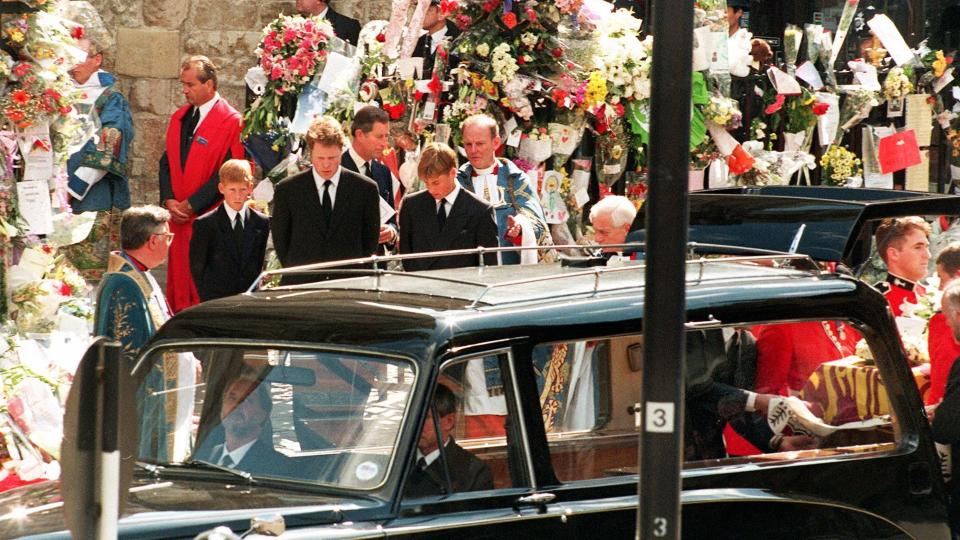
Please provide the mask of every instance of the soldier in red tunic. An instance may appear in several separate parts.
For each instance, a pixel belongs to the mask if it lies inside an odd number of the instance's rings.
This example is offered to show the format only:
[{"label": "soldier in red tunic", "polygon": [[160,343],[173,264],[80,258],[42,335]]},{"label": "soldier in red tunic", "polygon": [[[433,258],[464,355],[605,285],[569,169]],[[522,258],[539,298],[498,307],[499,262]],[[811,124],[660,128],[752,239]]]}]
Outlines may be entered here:
[{"label": "soldier in red tunic", "polygon": [[917,215],[897,218],[887,218],[882,221],[875,234],[877,250],[886,264],[888,272],[886,279],[873,285],[887,298],[894,316],[901,316],[903,302],[917,303],[917,295],[925,294],[923,287],[916,282],[926,277],[930,255],[928,236],[931,230],[929,224]]},{"label": "soldier in red tunic", "polygon": [[192,279],[189,264],[189,249],[193,221],[220,202],[218,170],[224,162],[232,158],[243,159],[244,152],[240,137],[243,116],[218,94],[217,68],[206,56],[194,56],[182,63],[180,77],[183,93],[188,103],[173,113],[166,133],[166,149],[160,161],[159,173],[161,204],[172,214],[170,224],[174,237],[169,253],[166,295],[171,308],[174,313],[200,302]]},{"label": "soldier in red tunic", "polygon": [[[960,357],[960,346],[954,338],[942,311],[937,311],[930,320],[928,330],[928,349],[930,361],[930,389],[926,397],[926,405],[934,405],[940,402],[944,395],[947,380],[950,369],[955,359]],[[960,276],[960,244],[954,242],[942,250],[936,259],[936,268],[940,281],[940,290],[945,289],[948,284]]]}]

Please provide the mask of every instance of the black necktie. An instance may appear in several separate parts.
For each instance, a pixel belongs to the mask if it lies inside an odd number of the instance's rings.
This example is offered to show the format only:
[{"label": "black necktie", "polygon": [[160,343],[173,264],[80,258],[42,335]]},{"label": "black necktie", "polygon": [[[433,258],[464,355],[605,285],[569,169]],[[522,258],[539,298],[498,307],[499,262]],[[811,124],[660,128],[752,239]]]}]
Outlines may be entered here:
[{"label": "black necktie", "polygon": [[444,227],[447,217],[445,210],[446,199],[444,198],[439,201],[437,212],[437,220],[441,231]]},{"label": "black necktie", "polygon": [[180,137],[181,135],[181,168],[185,167],[186,160],[194,135],[195,130],[199,119],[199,108],[192,107],[191,112],[182,120]]},{"label": "black necktie", "polygon": [[371,172],[370,168],[371,170],[370,163],[368,162],[364,164],[363,168],[363,172],[364,176],[365,176],[372,179]]},{"label": "black necktie", "polygon": [[321,220],[325,227],[329,227],[333,210],[333,204],[329,191],[333,181],[327,179],[324,183],[324,190],[323,194],[320,214]]},{"label": "black necktie", "polygon": [[241,218],[241,214],[238,212],[235,217],[234,222],[233,230],[234,240],[236,244],[238,251],[242,251],[243,227],[243,223]]}]

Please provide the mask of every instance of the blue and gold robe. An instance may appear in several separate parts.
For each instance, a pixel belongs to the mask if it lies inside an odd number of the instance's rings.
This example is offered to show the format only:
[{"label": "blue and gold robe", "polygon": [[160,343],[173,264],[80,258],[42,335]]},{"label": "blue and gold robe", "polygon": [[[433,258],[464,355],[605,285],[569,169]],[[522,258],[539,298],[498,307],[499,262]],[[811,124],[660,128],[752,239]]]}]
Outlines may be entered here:
[{"label": "blue and gold robe", "polygon": [[[488,197],[474,189],[473,181],[474,169],[469,162],[461,166],[457,175],[457,179],[461,186],[494,205],[499,235],[499,245],[505,247],[514,245],[505,236],[508,216],[522,215],[529,220],[536,238],[532,244],[541,245],[548,231],[541,204],[535,188],[525,173],[520,170],[512,161],[498,158],[497,185],[498,193]],[[518,252],[505,252],[501,254],[502,264],[520,264],[520,256]]]}]

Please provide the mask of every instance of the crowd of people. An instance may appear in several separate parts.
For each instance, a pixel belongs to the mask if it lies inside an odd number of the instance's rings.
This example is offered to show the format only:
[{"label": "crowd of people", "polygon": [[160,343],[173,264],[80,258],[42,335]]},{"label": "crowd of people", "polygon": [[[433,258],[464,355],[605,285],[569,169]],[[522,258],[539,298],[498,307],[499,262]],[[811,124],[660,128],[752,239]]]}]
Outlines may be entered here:
[{"label": "crowd of people", "polygon": [[[305,137],[311,167],[277,183],[269,217],[248,204],[255,177],[241,141],[242,115],[218,91],[218,68],[205,56],[192,56],[182,63],[179,78],[186,103],[171,115],[159,169],[160,204],[127,208],[120,221],[114,209],[130,207],[130,195],[122,166],[134,133],[129,108],[110,74],[100,69],[104,57],[101,45],[88,39],[81,41],[88,58],[71,72],[100,117],[100,133],[70,159],[68,172],[72,209],[99,212],[97,225],[81,257],[73,255],[82,269],[106,268],[97,296],[96,333],[122,342],[127,353],[133,355],[171,315],[198,303],[247,291],[265,267],[270,239],[281,266],[291,267],[393,252],[406,255],[449,250],[519,246],[527,249],[441,257],[411,258],[401,264],[408,271],[487,265],[538,263],[538,246],[550,243],[550,233],[535,185],[512,161],[496,156],[503,142],[499,122],[484,113],[468,117],[461,125],[465,161],[446,143],[429,143],[420,151],[417,174],[425,189],[415,192],[398,180],[397,163],[383,161],[389,145],[390,116],[374,104],[357,110],[347,133],[335,118],[314,117]],[[735,334],[756,341],[757,371],[752,388],[743,394],[745,410],[763,412],[772,396],[796,394],[818,364],[852,355],[861,335],[845,322],[825,321],[773,325]],[[960,443],[954,419],[960,412],[960,370],[953,362],[960,354],[960,280],[960,245],[952,245],[939,252],[935,267],[944,291],[943,310],[930,320],[931,387],[927,404],[941,403],[934,420],[935,433],[944,443]],[[876,229],[876,245],[889,273],[876,287],[888,298],[893,315],[900,315],[904,302],[916,302],[928,270],[930,226],[921,217],[887,219]],[[470,361],[464,376],[465,399],[482,404],[465,409],[468,435],[502,435],[505,404],[486,378],[485,359]],[[625,242],[636,215],[635,205],[625,197],[610,194],[588,212],[597,243],[609,257]],[[456,398],[439,394],[434,401],[442,425],[435,432],[428,421],[422,439],[423,475],[411,489],[430,490],[430,465],[437,455],[436,433],[448,438]],[[356,44],[360,25],[317,0],[297,0],[298,11],[326,17],[343,40]],[[222,447],[211,450],[216,462],[226,466],[241,463],[257,437],[229,436]],[[457,30],[441,18],[427,16],[418,49],[431,59],[437,42]],[[762,447],[775,450],[809,447],[811,440],[772,438]],[[490,485],[489,473],[464,456],[475,486]],[[163,289],[149,271],[167,262],[167,283]],[[295,284],[317,279],[309,274],[286,274],[282,283]],[[107,255],[105,248],[118,236],[120,251]],[[232,432],[225,399],[224,417],[228,435]],[[462,459],[452,449],[447,460]]]}]

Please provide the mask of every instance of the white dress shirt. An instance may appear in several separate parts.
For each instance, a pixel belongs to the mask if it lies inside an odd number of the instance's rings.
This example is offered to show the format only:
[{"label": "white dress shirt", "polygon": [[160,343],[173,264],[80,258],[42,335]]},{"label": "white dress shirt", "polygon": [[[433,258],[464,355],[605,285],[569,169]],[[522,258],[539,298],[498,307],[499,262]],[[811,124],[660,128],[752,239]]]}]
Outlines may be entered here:
[{"label": "white dress shirt", "polygon": [[[239,213],[241,224],[245,225],[247,220],[247,209],[245,204],[239,212],[230,207],[225,201],[223,205],[227,213],[228,217],[232,229],[234,225],[236,217]],[[321,192],[321,198],[322,196],[322,190]],[[331,186],[331,190],[333,189]]]},{"label": "white dress shirt", "polygon": [[437,48],[439,44],[445,37],[447,33],[447,28],[445,23],[444,26],[439,30],[430,34],[431,40],[431,48],[430,52],[435,53]]},{"label": "white dress shirt", "polygon": [[336,203],[336,195],[341,173],[342,167],[338,167],[337,171],[331,178],[327,179],[322,178],[315,169],[311,169],[318,191],[319,198],[322,204],[324,191],[324,181],[329,180],[332,182],[329,189],[329,195],[331,200],[331,204],[335,207]]},{"label": "white dress shirt", "polygon": [[[446,200],[445,211],[445,215],[449,216],[452,208],[461,189],[459,183],[455,181],[454,185],[454,189],[447,195],[441,200]],[[439,212],[440,200],[435,200],[436,208]]]},{"label": "white dress shirt", "polygon": [[197,124],[194,129],[194,133],[196,130],[210,112],[216,103],[220,98],[218,91],[214,96],[214,97],[198,107],[199,113],[199,118]]},{"label": "white dress shirt", "polygon": [[246,454],[255,443],[257,439],[255,439],[237,448],[232,451],[228,451],[225,443],[223,446],[223,451],[217,462],[218,465],[222,465],[225,457],[229,456],[232,461],[232,467],[234,467],[242,461]]},{"label": "white dress shirt", "polygon": [[347,151],[350,156],[354,162],[357,168],[357,172],[360,174],[364,174],[364,168],[369,162],[361,158],[357,152],[356,152],[351,143],[348,147]]}]

